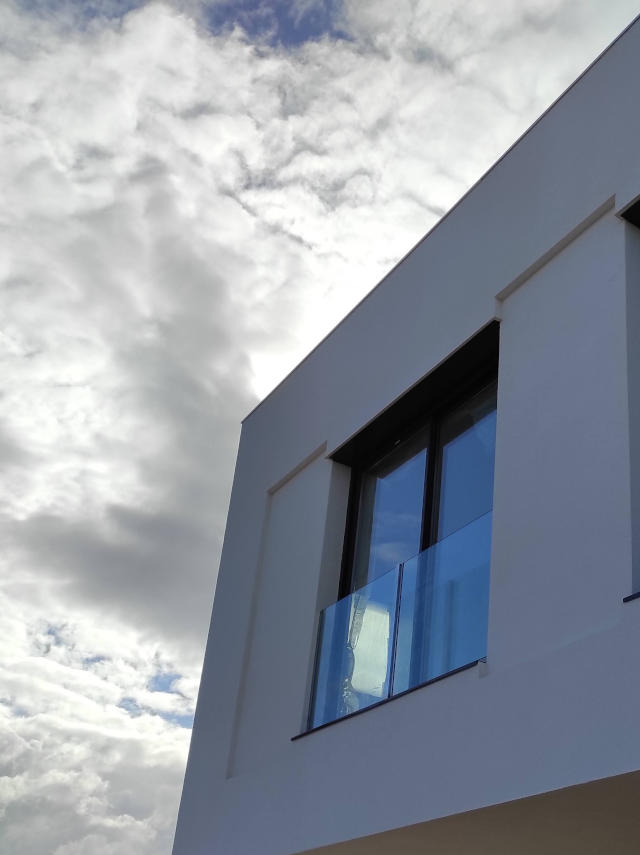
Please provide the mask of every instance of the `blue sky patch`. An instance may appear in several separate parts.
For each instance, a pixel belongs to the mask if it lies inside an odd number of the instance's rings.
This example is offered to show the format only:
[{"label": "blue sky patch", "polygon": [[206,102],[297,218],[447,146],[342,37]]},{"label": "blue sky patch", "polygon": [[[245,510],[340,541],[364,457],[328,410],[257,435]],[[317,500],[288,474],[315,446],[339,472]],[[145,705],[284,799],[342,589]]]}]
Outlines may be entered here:
[{"label": "blue sky patch", "polygon": [[[328,36],[335,39],[347,39],[351,38],[337,24],[344,0],[247,0],[201,0],[199,7],[199,16],[214,34],[221,35],[238,26],[242,28],[250,39],[276,46],[293,47]],[[54,18],[81,29],[97,19],[115,20],[123,17],[129,12],[144,6],[148,0],[18,0],[19,7],[29,13],[41,18]],[[168,4],[180,9],[180,3],[174,4],[167,0]]]},{"label": "blue sky patch", "polygon": [[342,5],[342,0],[321,0],[299,5],[289,0],[223,0],[206,6],[206,19],[213,33],[221,33],[236,26],[241,27],[251,39],[265,41],[270,44],[292,47],[327,36],[337,39],[348,39],[347,34],[338,27],[337,22]]},{"label": "blue sky patch", "polygon": [[159,713],[159,715],[167,721],[187,729],[192,729],[194,718],[193,714],[189,714]]},{"label": "blue sky patch", "polygon": [[129,697],[123,697],[118,706],[118,707],[123,709],[131,715],[135,717],[140,716],[144,711],[133,698]]},{"label": "blue sky patch", "polygon": [[193,726],[194,714],[184,714],[158,711],[141,706],[132,698],[127,696],[123,698],[117,706],[124,710],[132,716],[137,717],[143,714],[158,716],[169,723],[189,729]]},{"label": "blue sky patch", "polygon": [[83,668],[87,669],[96,664],[106,661],[106,657],[99,655],[94,655],[83,658],[82,662]]},{"label": "blue sky patch", "polygon": [[62,627],[58,627],[52,624],[49,624],[45,632],[45,636],[47,636],[51,644],[58,646],[64,644],[61,632]]},{"label": "blue sky patch", "polygon": [[76,25],[89,22],[97,18],[115,19],[122,17],[132,10],[145,5],[146,0],[18,0],[18,6],[28,12],[43,18],[61,18],[71,14]]},{"label": "blue sky patch", "polygon": [[151,692],[172,692],[172,685],[181,675],[177,673],[167,672],[159,672],[151,678],[148,684],[148,687]]}]

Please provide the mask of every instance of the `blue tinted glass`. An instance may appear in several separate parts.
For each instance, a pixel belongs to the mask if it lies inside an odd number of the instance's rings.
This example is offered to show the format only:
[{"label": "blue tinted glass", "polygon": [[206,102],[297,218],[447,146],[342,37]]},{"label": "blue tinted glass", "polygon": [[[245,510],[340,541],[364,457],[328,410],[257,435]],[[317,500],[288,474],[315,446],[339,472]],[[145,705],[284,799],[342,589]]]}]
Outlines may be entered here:
[{"label": "blue tinted glass", "polygon": [[310,727],[316,727],[372,705],[389,696],[389,686],[398,583],[398,567],[324,610],[321,617],[313,709],[310,719]]},{"label": "blue tinted glass", "polygon": [[427,455],[425,434],[421,434],[395,450],[365,476],[362,491],[357,536],[355,562],[352,584],[355,589],[386,572],[397,564],[416,554],[420,548]]},{"label": "blue tinted glass", "polygon": [[488,513],[406,562],[403,569],[393,688],[392,693],[396,694],[483,658],[486,654],[489,584],[489,572],[492,514]]},{"label": "blue tinted glass", "polygon": [[444,420],[441,430],[441,474],[438,531],[438,541],[490,510],[493,503],[493,484],[495,448],[496,410],[496,388],[493,384],[453,412]]}]

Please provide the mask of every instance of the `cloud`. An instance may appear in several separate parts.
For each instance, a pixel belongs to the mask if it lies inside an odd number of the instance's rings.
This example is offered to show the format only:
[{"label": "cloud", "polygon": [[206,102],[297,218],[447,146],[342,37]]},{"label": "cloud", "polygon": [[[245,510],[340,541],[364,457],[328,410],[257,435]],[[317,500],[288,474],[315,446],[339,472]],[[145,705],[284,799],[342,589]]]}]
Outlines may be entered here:
[{"label": "cloud", "polygon": [[0,8],[2,109],[0,298],[2,302],[3,419],[0,424],[1,518],[6,542],[0,612],[5,647],[0,672],[4,741],[2,797],[5,813],[0,840],[8,851],[62,855],[169,852],[179,792],[221,542],[241,417],[332,327],[461,195],[636,12],[631,1],[573,4],[560,0],[342,3],[327,5],[301,0],[289,12],[307,38],[252,41],[236,20],[212,28],[212,3],[69,3],[6,3]]},{"label": "cloud", "polygon": [[[0,725],[3,735],[0,745],[0,813],[0,850],[30,854],[106,851],[116,853],[169,851],[188,742],[188,731],[174,722],[193,713],[194,685],[177,679],[163,691],[152,691],[153,684],[172,668],[153,644],[141,642],[134,631],[123,626],[97,627],[91,619],[70,620],[31,599],[16,597],[0,594],[0,627],[5,641],[0,669]],[[136,716],[126,711],[126,698],[137,706]]]}]

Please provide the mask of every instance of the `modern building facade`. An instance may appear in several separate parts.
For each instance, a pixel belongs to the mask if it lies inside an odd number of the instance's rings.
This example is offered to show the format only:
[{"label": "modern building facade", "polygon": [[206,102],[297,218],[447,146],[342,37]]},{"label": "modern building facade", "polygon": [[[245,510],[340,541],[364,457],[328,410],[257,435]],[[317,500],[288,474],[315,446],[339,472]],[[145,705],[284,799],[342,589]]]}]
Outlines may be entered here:
[{"label": "modern building facade", "polygon": [[334,855],[409,853],[504,855],[536,853],[632,853],[640,847],[640,597],[640,472],[640,22],[636,21],[330,335],[244,421],[203,676],[173,855],[288,855],[309,851]]}]

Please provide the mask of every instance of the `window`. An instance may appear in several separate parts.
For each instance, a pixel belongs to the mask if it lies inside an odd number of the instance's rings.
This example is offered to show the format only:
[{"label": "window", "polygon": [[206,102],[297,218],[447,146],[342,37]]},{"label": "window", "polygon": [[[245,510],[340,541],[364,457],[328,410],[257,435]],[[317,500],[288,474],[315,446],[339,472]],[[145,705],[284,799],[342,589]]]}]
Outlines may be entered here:
[{"label": "window", "polygon": [[404,424],[376,442],[366,436],[352,447],[352,489],[339,600],[321,614],[315,681],[309,724],[313,728],[343,717],[472,664],[486,655],[491,519],[495,446],[497,326],[494,349],[470,381],[456,383],[457,393],[452,395],[446,382],[434,402],[434,381]]},{"label": "window", "polygon": [[397,564],[418,553],[421,549],[428,448],[428,431],[421,430],[394,449],[361,475],[357,486],[359,503],[353,564],[348,586],[352,590],[359,588],[391,569]]},{"label": "window", "polygon": [[492,506],[495,445],[496,385],[495,380],[454,406],[431,416],[428,424],[402,441],[397,440],[393,449],[356,476],[357,520],[352,568],[347,587],[351,590],[357,589],[488,512]]}]

